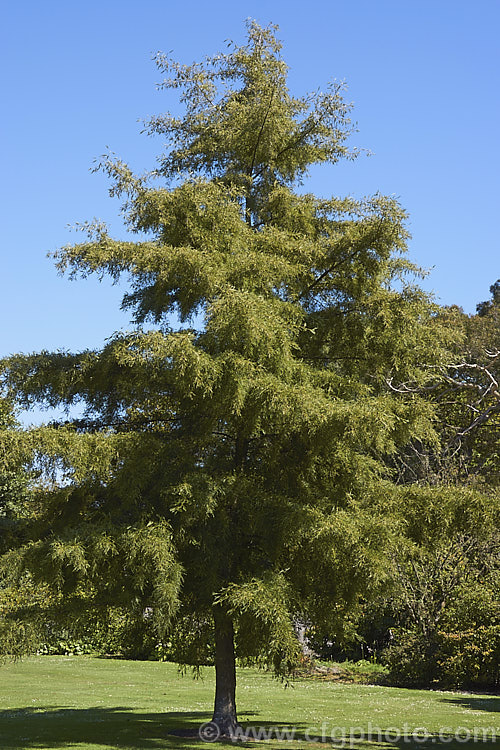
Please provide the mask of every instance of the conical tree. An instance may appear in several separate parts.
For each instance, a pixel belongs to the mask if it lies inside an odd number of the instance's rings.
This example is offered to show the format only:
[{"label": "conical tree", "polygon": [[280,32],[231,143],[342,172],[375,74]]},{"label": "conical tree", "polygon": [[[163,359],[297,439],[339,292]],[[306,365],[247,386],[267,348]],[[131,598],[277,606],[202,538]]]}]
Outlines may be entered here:
[{"label": "conical tree", "polygon": [[213,720],[226,736],[237,731],[235,656],[271,663],[280,674],[292,666],[299,650],[292,623],[300,618],[329,633],[358,595],[384,579],[383,540],[389,532],[388,521],[374,510],[392,487],[383,462],[399,445],[432,433],[430,406],[417,396],[392,393],[385,384],[388,378],[419,383],[425,378],[425,367],[441,350],[433,308],[424,294],[404,279],[417,271],[402,255],[406,248],[405,214],[396,201],[379,195],[366,200],[319,198],[296,191],[311,165],[355,156],[345,145],[352,129],[340,84],[298,99],[291,96],[274,29],[249,23],[247,43],[187,67],[159,55],[156,62],[166,76],[163,87],[179,91],[185,114],[152,118],[148,130],[165,137],[168,145],[153,174],[137,178],[123,162],[107,158],[101,164],[112,180],[111,194],[123,197],[127,227],[142,236],[136,241],[113,240],[103,225],[87,225],[88,238],[57,253],[58,267],[72,275],[105,274],[131,282],[122,305],[133,312],[136,330],[115,335],[101,350],[11,357],[4,365],[6,386],[23,405],[86,406],[84,418],[16,434],[2,432],[4,448],[35,461],[53,475],[43,517],[32,529],[32,542],[8,554],[9,571],[26,570],[71,596],[80,586],[94,592],[95,606],[109,600],[138,608],[150,607],[159,629],[170,627],[179,661],[216,664],[216,693]]}]

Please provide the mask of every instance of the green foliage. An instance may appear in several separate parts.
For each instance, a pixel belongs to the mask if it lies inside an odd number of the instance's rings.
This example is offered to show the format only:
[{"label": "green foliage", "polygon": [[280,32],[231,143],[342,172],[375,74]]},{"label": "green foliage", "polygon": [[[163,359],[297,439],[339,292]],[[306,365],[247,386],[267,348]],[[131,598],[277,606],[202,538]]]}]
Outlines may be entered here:
[{"label": "green foliage", "polygon": [[218,595],[216,604],[224,605],[229,614],[238,617],[237,652],[241,658],[272,664],[277,675],[289,674],[299,659],[299,646],[290,617],[290,601],[292,594],[290,585],[283,573],[279,572],[258,579],[254,579],[237,584],[231,584]]},{"label": "green foliage", "polygon": [[475,490],[455,487],[447,488],[405,487],[400,490],[402,536],[392,552],[393,578],[392,584],[373,610],[364,610],[364,620],[358,621],[358,631],[368,638],[390,668],[390,678],[398,684],[472,688],[492,688],[498,685],[498,641],[500,617],[500,539],[498,534],[500,507],[498,494],[482,494]]},{"label": "green foliage", "polygon": [[211,610],[208,607],[205,613],[199,611],[193,617],[193,608],[189,606],[189,602],[185,602],[175,620],[175,626],[168,632],[168,638],[157,643],[154,654],[158,658],[165,661],[173,661],[184,667],[190,665],[198,668],[204,666],[213,666],[215,662],[215,628]]},{"label": "green foliage", "polygon": [[447,688],[477,689],[496,690],[500,683],[500,624],[482,625],[474,628],[450,632],[438,631],[430,638],[416,630],[401,630],[396,633],[396,643],[388,648],[384,653],[384,661],[388,668],[391,683],[409,687],[424,686],[437,686]]},{"label": "green foliage", "polygon": [[500,684],[500,623],[490,625],[482,625],[471,630],[448,633],[443,633],[439,668],[442,675],[441,681],[446,685],[472,687],[476,689],[493,688],[497,689]]},{"label": "green foliage", "polygon": [[[434,368],[435,382],[427,387],[426,396],[435,408],[435,427],[440,439],[438,443],[412,442],[393,460],[398,469],[400,482],[411,483],[417,481],[435,484],[460,484],[466,483],[480,487],[486,485],[498,487],[500,459],[499,448],[500,384],[500,308],[497,283],[490,287],[492,299],[478,304],[476,315],[467,315],[457,306],[443,309],[439,314],[441,324],[454,331],[455,341],[450,341],[452,352],[446,365]],[[399,388],[405,391],[420,391],[415,385],[408,383]]]},{"label": "green foliage", "polygon": [[88,654],[121,657],[129,659],[141,659],[158,658],[156,633],[147,613],[132,613],[124,608],[110,607],[103,611],[87,610],[81,618],[67,617],[65,622],[59,613],[54,613],[54,619],[49,621],[50,613],[45,613],[43,625],[39,632],[36,653],[40,655],[70,654],[79,655]]},{"label": "green foliage", "polygon": [[[397,594],[402,606],[401,617],[418,629],[424,637],[433,635],[447,621],[455,628],[465,626],[465,606],[460,607],[461,596],[473,590],[480,591],[488,588],[500,569],[500,538],[498,533],[500,514],[500,497],[493,495],[482,495],[476,491],[454,488],[450,489],[442,488],[439,493],[426,489],[405,488],[402,492],[404,503],[406,545],[400,545],[393,553]],[[457,617],[461,607],[462,615]],[[483,620],[476,624],[485,624]]]},{"label": "green foliage", "polygon": [[[18,537],[21,518],[26,514],[30,496],[30,478],[19,458],[7,452],[0,454],[0,553],[4,552],[13,541]],[[15,435],[18,428],[11,402],[0,397],[0,432],[8,432]]]},{"label": "green foliage", "polygon": [[111,194],[124,197],[124,217],[130,231],[142,234],[139,242],[113,240],[103,224],[83,225],[85,240],[56,253],[58,268],[74,276],[96,273],[131,282],[122,304],[131,310],[137,329],[113,336],[100,351],[17,355],[3,362],[4,386],[22,405],[85,406],[83,418],[19,433],[0,431],[2,450],[40,469],[51,485],[41,496],[40,513],[30,526],[24,545],[8,553],[3,568],[19,579],[27,569],[35,580],[68,597],[81,590],[90,592],[89,607],[121,605],[136,613],[151,607],[158,632],[179,628],[187,648],[171,647],[182,659],[204,664],[211,657],[212,609],[218,603],[235,623],[238,649],[243,658],[269,661],[280,673],[291,666],[298,651],[290,622],[304,615],[324,630],[340,628],[343,616],[363,592],[374,591],[388,579],[384,549],[396,533],[383,504],[395,493],[387,468],[388,458],[410,440],[433,441],[432,406],[420,395],[393,393],[386,384],[392,380],[426,384],[430,366],[442,364],[448,333],[431,301],[413,282],[420,271],[406,259],[406,214],[394,199],[379,195],[360,201],[349,198],[321,198],[296,192],[310,165],[355,156],[346,145],[352,130],[341,85],[295,99],[286,88],[286,70],[273,29],[249,23],[247,44],[186,67],[159,55],[157,63],[166,76],[164,87],[179,92],[185,113],[152,118],[148,129],[167,138],[167,148],[153,173],[137,178],[123,162],[106,156],[100,166],[112,180]]},{"label": "green foliage", "polygon": [[158,658],[157,648],[158,639],[152,611],[105,605],[92,591],[79,591],[71,595],[53,592],[49,586],[34,582],[33,576],[24,576],[18,585],[4,585],[0,590],[0,656],[24,656],[33,652],[46,655],[63,654],[89,654],[112,655],[133,659]]}]

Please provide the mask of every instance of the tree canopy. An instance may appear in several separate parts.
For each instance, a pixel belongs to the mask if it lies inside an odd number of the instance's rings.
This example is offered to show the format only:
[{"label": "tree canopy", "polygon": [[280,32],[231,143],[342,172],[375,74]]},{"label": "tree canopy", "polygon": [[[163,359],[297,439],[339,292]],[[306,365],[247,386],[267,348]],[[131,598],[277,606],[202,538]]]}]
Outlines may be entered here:
[{"label": "tree canopy", "polygon": [[363,199],[313,196],[300,188],[310,166],[357,156],[347,144],[353,129],[340,83],[301,97],[291,96],[275,28],[248,23],[246,43],[187,67],[159,54],[156,61],[165,78],[162,88],[178,92],[183,114],[152,117],[147,130],[164,138],[165,148],[152,172],[137,177],[123,161],[107,155],[99,166],[111,177],[111,194],[122,198],[125,224],[137,237],[127,241],[112,239],[103,223],[87,223],[83,241],[56,252],[57,267],[72,276],[103,275],[129,280],[122,305],[132,313],[135,329],[113,335],[101,349],[76,353],[58,352],[14,356],[3,362],[4,386],[22,406],[84,407],[84,416],[20,432],[1,430],[2,448],[46,473],[42,510],[27,531],[28,541],[4,557],[4,566],[19,577],[25,571],[70,598],[84,588],[94,608],[113,600],[152,614],[160,633],[169,628],[181,661],[196,664],[215,662],[217,679],[214,719],[222,733],[232,734],[236,728],[234,656],[270,663],[282,674],[292,666],[299,650],[292,623],[299,618],[325,630],[338,629],[343,612],[358,595],[382,584],[386,575],[382,548],[393,531],[383,503],[394,489],[388,457],[412,440],[433,440],[432,403],[417,393],[392,392],[387,382],[426,383],[430,364],[441,364],[446,333],[431,301],[414,282],[420,271],[406,257],[406,214],[395,199],[379,195]]}]

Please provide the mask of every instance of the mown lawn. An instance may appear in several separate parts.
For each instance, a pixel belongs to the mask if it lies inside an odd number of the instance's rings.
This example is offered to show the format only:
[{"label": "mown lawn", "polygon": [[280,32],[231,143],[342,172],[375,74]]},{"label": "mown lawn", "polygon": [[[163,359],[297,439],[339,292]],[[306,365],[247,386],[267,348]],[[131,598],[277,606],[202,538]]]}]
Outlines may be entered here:
[{"label": "mown lawn", "polygon": [[[156,662],[137,662],[68,656],[64,657],[37,657],[18,663],[8,663],[0,667],[0,747],[7,750],[75,748],[79,750],[199,749],[209,746],[196,737],[200,725],[210,719],[213,696],[213,671],[207,669],[202,680],[194,681],[190,675],[180,676],[175,665]],[[295,740],[250,740],[238,743],[240,747],[261,748],[267,750],[322,747],[317,741],[322,735],[330,748],[332,728],[339,740],[345,731],[346,740],[336,746],[371,749],[430,747],[500,749],[500,697],[440,692],[405,690],[385,687],[300,680],[287,689],[264,673],[244,668],[238,672],[238,706],[240,719],[246,727],[276,726],[280,732],[296,730]],[[483,742],[482,730],[476,742],[466,736],[475,729],[493,728],[499,738]],[[397,741],[395,730],[405,730],[409,739]],[[413,730],[424,727],[430,735],[424,741],[421,729],[413,738]],[[378,736],[379,731],[392,729],[393,735]],[[372,741],[365,738],[371,723]],[[453,736],[460,727],[458,738]]]}]

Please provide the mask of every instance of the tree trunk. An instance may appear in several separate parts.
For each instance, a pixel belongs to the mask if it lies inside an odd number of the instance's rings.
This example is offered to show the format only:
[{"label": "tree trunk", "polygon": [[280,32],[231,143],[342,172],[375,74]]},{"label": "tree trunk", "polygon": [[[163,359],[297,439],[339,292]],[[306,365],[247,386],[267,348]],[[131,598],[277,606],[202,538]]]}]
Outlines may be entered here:
[{"label": "tree trunk", "polygon": [[237,733],[238,725],[236,710],[235,692],[236,688],[236,678],[233,621],[221,607],[214,607],[215,635],[215,641],[216,651],[215,655],[216,681],[215,703],[212,721],[216,724],[220,731],[221,736],[233,737]]}]

